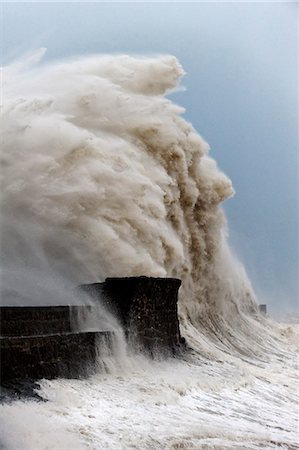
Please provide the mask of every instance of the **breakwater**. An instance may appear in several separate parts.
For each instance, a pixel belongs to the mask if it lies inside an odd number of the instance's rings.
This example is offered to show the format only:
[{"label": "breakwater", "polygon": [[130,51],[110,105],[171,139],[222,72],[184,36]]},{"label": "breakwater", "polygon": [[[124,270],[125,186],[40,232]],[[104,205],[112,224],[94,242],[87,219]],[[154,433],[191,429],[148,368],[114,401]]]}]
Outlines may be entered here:
[{"label": "breakwater", "polygon": [[64,377],[72,378],[89,375],[96,368],[96,358],[101,358],[101,349],[106,354],[108,349],[112,350],[113,330],[103,329],[102,321],[97,330],[81,331],[77,319],[84,320],[85,315],[97,317],[97,312],[103,307],[116,316],[124,328],[128,342],[136,348],[151,352],[166,352],[173,355],[184,343],[180,333],[177,311],[178,292],[181,281],[173,278],[131,277],[128,278],[109,278],[103,283],[88,284],[78,287],[92,300],[92,305],[72,306],[23,306],[16,307],[4,306],[0,308],[1,320],[1,384],[16,380]]},{"label": "breakwater", "polygon": [[175,352],[184,342],[180,334],[177,306],[178,298],[178,293],[181,283],[180,279],[172,278],[162,278],[139,276],[141,277],[111,278],[107,278],[104,283],[97,283],[79,286],[86,292],[97,302],[103,302],[108,310],[117,316],[124,328],[129,342],[136,347],[140,347],[151,352],[156,350],[170,352]]}]

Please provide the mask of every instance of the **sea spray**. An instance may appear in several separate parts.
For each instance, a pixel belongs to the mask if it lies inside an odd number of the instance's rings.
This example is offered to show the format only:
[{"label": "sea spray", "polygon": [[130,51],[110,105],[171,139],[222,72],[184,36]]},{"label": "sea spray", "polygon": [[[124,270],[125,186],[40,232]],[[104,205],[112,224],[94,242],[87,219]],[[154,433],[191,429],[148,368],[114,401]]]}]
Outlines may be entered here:
[{"label": "sea spray", "polygon": [[[183,279],[181,313],[189,316],[194,323],[206,308],[220,309],[223,314],[234,304],[240,309],[255,308],[250,286],[244,274],[235,276],[234,270],[223,255],[224,215],[218,204],[233,194],[230,180],[218,170],[216,164],[208,155],[208,145],[181,116],[182,110],[162,95],[175,87],[184,72],[175,57],[165,56],[151,59],[135,58],[127,56],[96,56],[67,62],[32,67],[19,71],[8,67],[9,77],[4,75],[4,116],[2,167],[3,186],[2,213],[4,226],[8,221],[9,226],[3,235],[4,267],[11,267],[26,254],[23,264],[31,266],[30,253],[38,266],[42,257],[53,271],[84,282],[103,280],[106,276],[146,275],[177,276]],[[17,227],[22,229],[14,237],[15,246],[9,239]]]},{"label": "sea spray", "polygon": [[254,353],[261,353],[261,340],[266,349],[274,345],[271,338],[268,346],[264,337],[264,319],[259,315],[253,291],[242,264],[233,257],[227,244],[225,216],[219,204],[234,194],[231,182],[218,168],[214,160],[208,156],[209,146],[182,116],[184,110],[164,96],[177,88],[184,72],[176,58],[168,55],[152,58],[139,58],[127,56],[94,56],[45,64],[38,64],[42,51],[5,68],[3,76],[2,179],[3,189],[1,215],[2,235],[1,246],[3,270],[2,303],[32,304],[77,303],[76,296],[70,294],[74,286],[83,283],[102,281],[108,276],[170,276],[182,279],[179,310],[183,333],[201,353],[206,338],[227,351],[233,347],[243,354],[253,354],[253,345],[247,334],[256,342]]}]

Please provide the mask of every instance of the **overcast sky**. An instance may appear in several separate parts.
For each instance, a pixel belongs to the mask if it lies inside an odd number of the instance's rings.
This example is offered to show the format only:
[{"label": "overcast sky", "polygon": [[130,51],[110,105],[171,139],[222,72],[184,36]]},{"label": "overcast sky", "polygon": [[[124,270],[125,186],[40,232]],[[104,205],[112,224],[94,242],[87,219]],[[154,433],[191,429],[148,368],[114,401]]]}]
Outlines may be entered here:
[{"label": "overcast sky", "polygon": [[211,154],[232,180],[237,195],[224,205],[228,216],[231,244],[247,268],[261,303],[268,303],[270,308],[278,310],[298,310],[298,266],[299,262],[298,213],[298,72],[297,68],[298,48],[298,15],[296,3],[7,3],[2,6],[3,41],[2,58],[4,62],[41,47],[47,47],[46,59],[52,59],[90,53],[131,53],[146,54],[169,53],[178,57],[187,73],[183,81],[187,91],[172,94],[172,99],[186,108],[186,117],[212,146]]}]

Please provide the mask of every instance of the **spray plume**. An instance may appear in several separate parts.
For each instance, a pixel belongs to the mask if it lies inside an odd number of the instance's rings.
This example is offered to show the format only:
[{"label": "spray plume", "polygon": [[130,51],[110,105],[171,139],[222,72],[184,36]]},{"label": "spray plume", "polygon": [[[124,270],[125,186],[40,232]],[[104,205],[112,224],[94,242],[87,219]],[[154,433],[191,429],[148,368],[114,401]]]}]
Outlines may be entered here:
[{"label": "spray plume", "polygon": [[[140,58],[125,56],[94,56],[49,64],[37,64],[43,53],[35,55],[4,68],[2,180],[2,217],[3,303],[72,303],[76,301],[70,288],[77,284],[104,280],[108,276],[174,276],[182,279],[179,309],[182,326],[193,344],[200,341],[203,348],[202,332],[223,345],[238,346],[243,334],[249,332],[257,316],[257,308],[253,292],[242,265],[233,258],[227,244],[225,216],[219,204],[234,194],[232,184],[208,155],[209,146],[182,116],[183,110],[164,96],[177,88],[184,71],[174,56]],[[223,329],[234,330],[234,340],[223,336]]]}]

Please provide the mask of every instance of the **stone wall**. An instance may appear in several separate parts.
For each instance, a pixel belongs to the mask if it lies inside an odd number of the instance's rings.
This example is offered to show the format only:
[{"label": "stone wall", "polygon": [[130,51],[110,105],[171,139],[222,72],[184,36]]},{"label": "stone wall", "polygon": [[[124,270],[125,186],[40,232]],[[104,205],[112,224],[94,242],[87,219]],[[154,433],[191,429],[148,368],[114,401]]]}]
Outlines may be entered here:
[{"label": "stone wall", "polygon": [[103,303],[110,310],[116,314],[125,328],[129,342],[136,346],[142,347],[151,351],[160,350],[175,352],[180,349],[185,340],[181,339],[177,309],[178,293],[181,282],[179,279],[171,278],[159,278],[140,276],[142,277],[114,278],[107,278],[105,282],[86,285],[82,285],[81,288],[96,300]]},{"label": "stone wall", "polygon": [[65,378],[75,378],[88,375],[94,371],[98,349],[111,347],[111,333],[105,332],[88,332],[84,333],[68,333],[30,336],[24,337],[0,337],[1,353],[1,384],[3,384],[17,380],[46,378],[49,379],[61,376]]},{"label": "stone wall", "polygon": [[86,310],[92,310],[91,306],[76,306],[10,307],[0,307],[0,363],[1,367],[0,378],[1,385],[25,379],[55,378],[59,376],[76,378],[81,376],[85,376],[95,368],[96,358],[101,352],[101,347],[106,355],[108,348],[112,349],[112,333],[100,330],[93,332],[79,332],[76,318],[83,316]]},{"label": "stone wall", "polygon": [[7,336],[26,336],[41,335],[57,333],[67,333],[75,331],[79,331],[80,327],[78,320],[86,315],[87,312],[97,308],[88,305],[70,306],[38,306],[14,307],[4,306],[0,307],[0,334],[2,337]]},{"label": "stone wall", "polygon": [[[1,321],[0,336],[1,384],[14,380],[26,379],[53,378],[58,376],[69,377],[85,376],[95,367],[97,357],[101,358],[101,350],[107,356],[107,350],[112,349],[112,341],[113,333],[102,329],[91,331],[80,332],[75,317],[83,317],[87,310],[96,318],[101,317],[96,313],[102,309],[93,306],[0,307]],[[124,327],[129,343],[138,348],[149,351],[152,355],[156,351],[174,354],[182,347],[184,340],[181,338],[177,310],[178,291],[181,283],[179,279],[169,278],[131,277],[129,278],[108,278],[105,282],[81,286],[80,289],[87,293],[97,302],[105,305],[107,309],[116,314]]]}]

